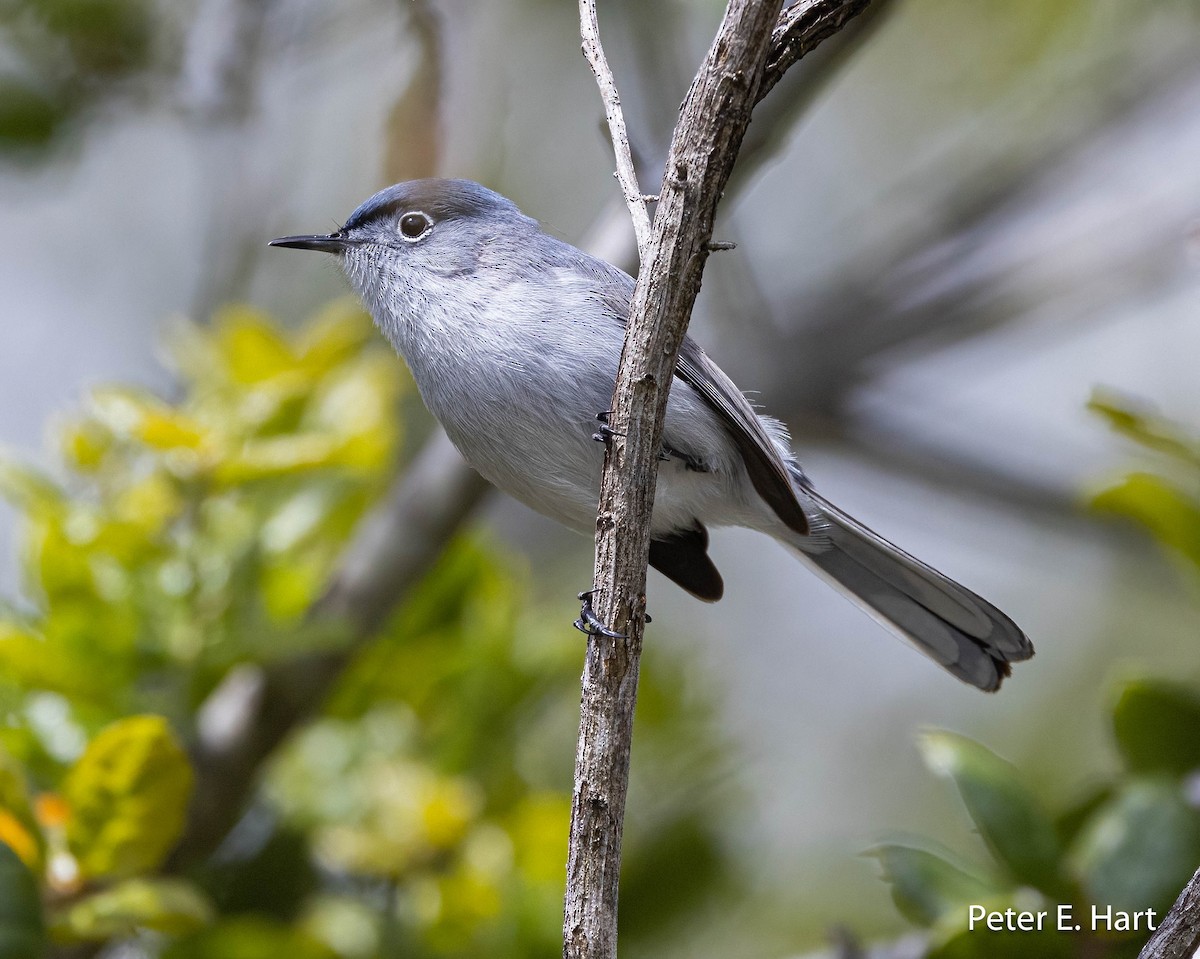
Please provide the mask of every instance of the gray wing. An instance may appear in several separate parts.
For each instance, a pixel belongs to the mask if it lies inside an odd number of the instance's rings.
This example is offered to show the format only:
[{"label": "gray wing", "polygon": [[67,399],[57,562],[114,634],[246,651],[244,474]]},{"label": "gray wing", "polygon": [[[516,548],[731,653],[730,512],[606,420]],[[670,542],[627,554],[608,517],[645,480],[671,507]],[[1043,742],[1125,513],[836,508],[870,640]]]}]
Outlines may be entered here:
[{"label": "gray wing", "polygon": [[693,388],[716,414],[738,447],[755,490],[787,526],[800,535],[808,535],[810,531],[808,519],[794,491],[788,469],[778,449],[749,403],[737,387],[691,338],[685,338],[676,367],[676,376]]},{"label": "gray wing", "polygon": [[[693,339],[685,335],[674,374],[692,388],[718,417],[740,452],[755,490],[788,527],[800,535],[810,535],[809,521],[796,495],[786,463],[749,402],[727,375],[710,359]],[[587,256],[588,264],[600,282],[600,296],[607,308],[605,312],[625,327],[630,309],[634,280],[622,271],[603,261]]]}]

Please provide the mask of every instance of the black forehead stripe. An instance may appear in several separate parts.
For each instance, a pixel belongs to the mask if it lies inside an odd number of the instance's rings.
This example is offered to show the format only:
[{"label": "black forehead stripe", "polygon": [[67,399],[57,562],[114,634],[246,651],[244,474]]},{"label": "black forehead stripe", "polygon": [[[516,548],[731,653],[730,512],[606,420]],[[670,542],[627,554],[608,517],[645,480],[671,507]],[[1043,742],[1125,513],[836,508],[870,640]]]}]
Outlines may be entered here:
[{"label": "black forehead stripe", "polygon": [[504,212],[519,214],[519,210],[512,202],[472,181],[462,180],[428,179],[405,182],[385,189],[366,201],[350,215],[343,228],[349,230],[370,222],[390,218],[410,210],[420,210],[428,213],[437,220]]}]

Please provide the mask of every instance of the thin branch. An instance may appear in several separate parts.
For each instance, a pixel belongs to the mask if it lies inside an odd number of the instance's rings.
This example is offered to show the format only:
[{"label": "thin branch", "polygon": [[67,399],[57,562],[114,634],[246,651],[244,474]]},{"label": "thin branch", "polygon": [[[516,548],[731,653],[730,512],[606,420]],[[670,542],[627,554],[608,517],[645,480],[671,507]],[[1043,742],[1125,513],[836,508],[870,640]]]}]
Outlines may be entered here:
[{"label": "thin branch", "polygon": [[[786,88],[765,104],[756,108],[756,121],[748,132],[723,198],[726,202],[747,186],[757,172],[774,158],[789,140],[791,133],[803,120],[814,103],[848,62],[875,33],[897,5],[897,0],[875,0],[858,19],[847,24],[835,43],[822,48],[822,57],[805,64],[796,84],[789,75]],[[630,245],[629,224],[622,199],[613,198],[597,215],[578,244],[587,251],[632,273],[637,271],[638,259],[636,244]],[[780,39],[778,48],[773,42],[773,60],[782,56],[782,44],[786,42],[802,57],[815,50],[821,41],[812,39],[822,32],[817,28],[833,15],[826,5],[809,2],[802,5],[809,19],[795,20],[797,8],[789,8],[780,18],[793,25],[793,31]],[[778,24],[774,36],[780,34]]]},{"label": "thin branch", "polygon": [[1170,910],[1160,923],[1157,930],[1140,952],[1137,959],[1190,959],[1200,948],[1200,869],[1189,881]]},{"label": "thin branch", "polygon": [[[738,190],[760,170],[766,160],[771,158],[791,141],[797,128],[834,84],[840,80],[847,68],[889,20],[898,7],[900,0],[875,0],[820,48],[820,52],[778,81],[783,85],[755,108],[755,121],[748,132],[739,160],[726,191],[727,200],[731,191]],[[807,8],[811,20],[797,21],[795,29],[796,35],[787,41],[804,56],[815,48],[811,39],[819,32],[814,25],[801,29],[800,22],[810,24],[824,23],[831,15],[825,7],[809,4]],[[784,15],[790,23],[796,8],[789,8]],[[773,42],[773,49],[783,50]]]},{"label": "thin branch", "polygon": [[[715,212],[747,128],[753,106],[759,100],[769,53],[782,58],[775,81],[801,54],[837,29],[800,31],[792,25],[778,36],[787,49],[774,51],[771,32],[779,20],[779,3],[768,0],[731,0],[716,37],[682,107],[669,154],[652,235],[644,248],[613,399],[614,435],[606,457],[597,522],[594,605],[598,618],[618,631],[615,636],[593,633],[589,638],[583,680],[564,915],[564,956],[568,959],[611,959],[616,956],[617,900],[622,835],[645,608],[645,583],[660,441],[670,383],[707,257]],[[821,8],[822,24],[835,22],[828,5],[808,4],[805,9]],[[839,5],[865,8],[864,0]]]},{"label": "thin branch", "polygon": [[640,260],[645,260],[651,227],[646,196],[642,192],[634,165],[626,126],[615,81],[600,40],[595,0],[579,0],[582,50],[596,78],[604,106],[613,144],[616,166],[616,174],[633,222]]},{"label": "thin branch", "polygon": [[798,0],[783,11],[773,32],[771,40],[771,52],[758,93],[758,100],[764,98],[782,78],[788,69],[823,42],[837,33],[870,5],[871,0]]}]

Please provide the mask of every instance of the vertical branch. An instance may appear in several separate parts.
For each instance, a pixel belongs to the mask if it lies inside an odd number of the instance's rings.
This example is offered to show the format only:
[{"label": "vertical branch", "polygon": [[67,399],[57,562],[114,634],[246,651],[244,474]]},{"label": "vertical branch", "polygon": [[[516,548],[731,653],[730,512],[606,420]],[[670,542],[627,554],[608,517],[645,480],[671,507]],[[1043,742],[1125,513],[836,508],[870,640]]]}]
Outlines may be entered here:
[{"label": "vertical branch", "polygon": [[[774,68],[771,85],[800,57],[836,31],[870,0],[801,0],[780,16],[780,0],[730,0],[720,28],[683,104],[668,156],[660,199],[648,243],[641,250],[641,266],[618,372],[611,419],[615,434],[606,456],[597,521],[594,608],[600,620],[617,630],[617,635],[590,634],[584,667],[564,910],[564,959],[616,959],[617,899],[623,824],[645,610],[645,585],[659,450],[670,384],[708,253],[716,207],[733,166],[754,106],[764,93],[764,76],[769,60]],[[581,0],[583,30],[595,32],[594,5]],[[614,91],[610,113],[620,110]]]},{"label": "vertical branch", "polygon": [[645,583],[659,447],[668,391],[707,253],[716,206],[755,104],[780,5],[778,0],[731,0],[715,39],[685,101],[673,139],[652,235],[644,251],[614,396],[613,421],[617,434],[606,458],[597,526],[595,607],[601,619],[623,634],[618,638],[590,635],[582,684],[580,735],[577,750],[564,921],[564,956],[568,959],[612,959],[616,954],[617,897],[620,851],[645,608]]},{"label": "vertical branch", "polygon": [[579,0],[582,43],[582,50],[596,78],[604,106],[614,150],[617,176],[633,223],[640,258],[644,263],[651,228],[646,198],[641,189],[634,166],[628,135],[617,88],[600,40],[595,0]]}]

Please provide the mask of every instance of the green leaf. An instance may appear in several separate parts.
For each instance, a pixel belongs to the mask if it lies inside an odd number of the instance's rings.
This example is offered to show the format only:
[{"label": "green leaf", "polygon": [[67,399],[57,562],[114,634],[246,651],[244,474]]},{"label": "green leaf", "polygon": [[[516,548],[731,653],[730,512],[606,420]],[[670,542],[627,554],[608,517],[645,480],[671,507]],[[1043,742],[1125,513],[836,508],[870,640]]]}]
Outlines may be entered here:
[{"label": "green leaf", "polygon": [[166,856],[182,830],[193,779],[188,759],[163,717],[144,715],[121,720],[103,729],[68,774],[63,791],[71,812],[67,825],[67,841],[85,876],[93,877],[127,877],[156,868]]},{"label": "green leaf", "polygon": [[43,955],[46,946],[45,929],[42,917],[42,908],[35,879],[20,859],[5,843],[0,843],[0,956],[4,959],[35,959]]},{"label": "green leaf", "polygon": [[1136,773],[1160,772],[1183,776],[1200,767],[1200,738],[1195,734],[1200,728],[1200,695],[1185,686],[1158,680],[1131,681],[1121,690],[1113,715],[1114,733],[1123,759],[1130,770]]},{"label": "green leaf", "polygon": [[163,959],[277,959],[282,956],[292,959],[339,959],[329,947],[302,932],[279,923],[256,918],[246,917],[228,920],[192,936],[173,943],[163,953]]},{"label": "green leaf", "polygon": [[1119,484],[1096,495],[1092,501],[1093,508],[1099,511],[1117,514],[1133,520],[1143,526],[1162,544],[1179,552],[1192,564],[1200,566],[1200,502],[1161,477],[1147,473],[1133,473]]},{"label": "green leaf", "polygon": [[310,376],[317,377],[348,363],[366,346],[376,343],[372,320],[355,297],[342,297],[331,302],[308,321],[297,337],[295,345]]},{"label": "green leaf", "polygon": [[66,117],[65,105],[59,99],[47,96],[46,91],[29,82],[9,76],[2,76],[0,80],[0,151],[18,150],[31,152],[48,146],[60,128]]},{"label": "green leaf", "polygon": [[1135,409],[1132,400],[1105,394],[1099,390],[1088,403],[1088,409],[1104,417],[1113,429],[1147,448],[1162,452],[1188,463],[1200,466],[1200,443],[1177,425],[1147,408]]},{"label": "green leaf", "polygon": [[1062,882],[1058,864],[1060,850],[1052,820],[1031,792],[1021,783],[1014,767],[971,739],[943,731],[933,731],[922,736],[919,745],[926,763],[934,772],[950,777],[957,787],[971,817],[988,847],[1017,881],[1053,894],[1060,889]]},{"label": "green leaf", "polygon": [[278,325],[265,313],[243,305],[231,305],[220,310],[214,318],[213,325],[229,371],[235,382],[246,385],[254,384],[294,369],[297,363],[294,352]]},{"label": "green leaf", "polygon": [[[629,908],[620,912],[620,935],[647,939],[656,931],[685,919],[689,913],[702,907],[704,899],[719,881],[722,869],[726,864],[711,822],[706,822],[698,815],[661,823],[622,860],[621,889]],[[669,898],[655,893],[668,888],[673,892]]]},{"label": "green leaf", "polygon": [[0,494],[15,507],[25,513],[33,515],[43,515],[57,513],[65,506],[65,493],[48,478],[36,469],[0,458]]},{"label": "green leaf", "polygon": [[1093,902],[1129,911],[1151,908],[1165,911],[1192,874],[1200,857],[1200,817],[1186,802],[1179,784],[1165,779],[1139,779],[1128,784],[1084,826],[1068,858]]},{"label": "green leaf", "polygon": [[1105,783],[1092,788],[1070,805],[1055,816],[1056,833],[1061,847],[1065,848],[1071,843],[1094,814],[1098,810],[1112,798],[1114,791],[1113,784]]},{"label": "green leaf", "polygon": [[890,884],[893,899],[900,913],[915,924],[929,927],[955,912],[965,917],[967,905],[996,898],[1002,891],[996,884],[965,871],[937,854],[908,845],[887,843],[868,851],[867,855],[877,859],[883,868],[883,880]]},{"label": "green leaf", "polygon": [[181,935],[193,932],[209,924],[214,916],[212,907],[207,900],[191,883],[181,879],[159,877],[151,879],[130,879],[74,902],[51,916],[50,926],[56,941],[96,941],[132,935],[139,930],[151,930],[171,935]]}]

